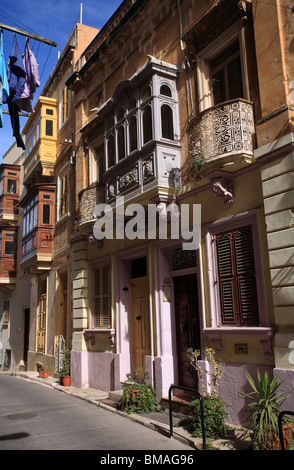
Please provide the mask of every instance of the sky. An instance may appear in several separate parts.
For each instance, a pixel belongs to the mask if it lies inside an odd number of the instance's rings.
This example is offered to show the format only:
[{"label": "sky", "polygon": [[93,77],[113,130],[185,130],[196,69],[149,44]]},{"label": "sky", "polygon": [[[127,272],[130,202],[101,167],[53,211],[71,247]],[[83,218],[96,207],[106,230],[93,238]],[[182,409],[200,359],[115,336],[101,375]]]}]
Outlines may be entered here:
[{"label": "sky", "polygon": [[[56,48],[30,38],[30,47],[36,58],[39,66],[40,86],[36,91],[32,103],[34,105],[58,59],[58,52],[61,52],[76,22],[81,22],[86,25],[101,29],[123,1],[121,0],[47,0],[43,2],[39,0],[26,0],[23,4],[16,0],[0,0],[0,23],[26,31],[58,43]],[[0,164],[4,154],[15,141],[9,115],[3,112],[3,126],[0,130]],[[13,41],[13,32],[3,29],[3,47],[5,63],[8,63],[9,55]],[[26,37],[18,34],[16,36],[21,53],[24,52]],[[21,130],[26,123],[27,117],[20,117]],[[7,104],[3,104],[3,110],[8,110]],[[82,17],[80,15],[82,4]]]}]

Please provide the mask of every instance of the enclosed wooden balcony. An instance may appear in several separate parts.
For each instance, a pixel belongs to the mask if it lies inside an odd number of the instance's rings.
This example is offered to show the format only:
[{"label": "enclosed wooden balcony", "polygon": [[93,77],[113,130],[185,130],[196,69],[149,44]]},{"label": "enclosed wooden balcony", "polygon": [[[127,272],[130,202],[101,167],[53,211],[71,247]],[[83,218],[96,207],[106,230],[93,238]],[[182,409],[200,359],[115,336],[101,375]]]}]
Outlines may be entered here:
[{"label": "enclosed wooden balcony", "polygon": [[16,267],[17,257],[16,253],[17,249],[17,228],[1,228],[0,235],[0,287],[2,290],[8,288],[14,287],[16,280],[16,273],[17,269]]},{"label": "enclosed wooden balcony", "polygon": [[45,177],[54,177],[54,164],[56,159],[57,145],[57,126],[58,102],[56,99],[40,96],[34,108],[36,110],[30,116],[24,127],[23,132],[26,137],[26,148],[24,164],[24,185],[34,182],[36,178]]},{"label": "enclosed wooden balcony", "polygon": [[13,226],[17,224],[18,220],[19,209],[20,187],[20,166],[18,165],[2,164],[0,167],[0,183],[1,187],[0,194],[0,226],[6,225]]},{"label": "enclosed wooden balcony", "polygon": [[38,272],[50,269],[50,264],[52,259],[54,230],[54,217],[55,189],[54,185],[41,185],[37,187],[24,198],[21,203],[23,210],[23,227],[22,246],[21,265],[22,269],[29,269],[33,272]]},{"label": "enclosed wooden balcony", "polygon": [[204,175],[223,168],[227,171],[235,171],[252,162],[253,160],[255,129],[254,122],[253,107],[252,103],[242,99],[237,99],[221,103],[205,110],[191,120],[188,128],[189,146],[189,161],[192,174],[197,177]]}]

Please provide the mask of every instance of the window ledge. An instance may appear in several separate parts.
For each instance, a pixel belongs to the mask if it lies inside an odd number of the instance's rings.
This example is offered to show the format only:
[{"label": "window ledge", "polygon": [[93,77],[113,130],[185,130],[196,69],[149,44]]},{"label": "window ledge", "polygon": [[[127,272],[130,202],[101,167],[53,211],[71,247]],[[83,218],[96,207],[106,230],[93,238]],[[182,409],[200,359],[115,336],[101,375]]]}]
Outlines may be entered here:
[{"label": "window ledge", "polygon": [[90,341],[91,345],[94,345],[95,341],[95,336],[100,336],[98,335],[105,336],[109,336],[109,340],[112,347],[114,344],[115,329],[107,328],[94,328],[92,329],[85,329],[83,332],[88,338]]},{"label": "window ledge", "polygon": [[249,339],[257,339],[259,340],[264,352],[264,354],[269,355],[273,354],[272,347],[272,340],[275,330],[271,327],[209,327],[203,330],[205,335],[211,338],[213,346],[216,351],[222,351],[222,338],[227,337],[242,337],[246,336]]}]

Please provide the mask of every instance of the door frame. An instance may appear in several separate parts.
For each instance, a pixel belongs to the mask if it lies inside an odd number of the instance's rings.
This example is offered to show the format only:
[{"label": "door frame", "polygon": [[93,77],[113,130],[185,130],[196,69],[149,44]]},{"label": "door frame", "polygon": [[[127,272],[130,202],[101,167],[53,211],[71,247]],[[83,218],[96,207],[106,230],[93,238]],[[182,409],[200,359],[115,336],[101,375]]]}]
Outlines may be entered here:
[{"label": "door frame", "polygon": [[[200,337],[199,342],[200,340],[200,346],[201,356],[204,357],[204,341],[203,337],[204,335],[204,329],[203,310],[202,306],[203,300],[202,284],[201,279],[201,274],[200,257],[199,250],[196,250],[196,267],[187,268],[176,270],[171,270],[170,275],[173,281],[172,283],[173,295],[173,299],[175,299],[174,284],[174,278],[191,274],[196,274],[197,278],[198,301],[199,321]],[[174,301],[173,303],[173,312],[174,332],[174,336],[173,340],[175,345],[177,344],[176,331],[176,319],[175,314],[176,316]],[[177,380],[179,380],[178,365],[176,370],[177,376]],[[176,354],[177,352],[177,346],[176,348]]]},{"label": "door frame", "polygon": [[[184,352],[183,347],[179,347],[180,334],[179,331],[179,325],[177,315],[180,313],[176,311],[177,300],[176,289],[175,284],[183,277],[190,277],[189,284],[192,279],[195,280],[195,292],[185,291],[184,290],[183,295],[189,296],[189,301],[191,301],[190,295],[192,294],[196,295],[195,310],[195,319],[197,316],[197,330],[195,330],[195,335],[191,334],[190,339],[195,336],[197,344],[197,349],[201,349],[201,332],[200,323],[199,300],[199,294],[198,290],[199,286],[198,279],[198,274],[195,270],[195,272],[184,273],[180,276],[174,276],[173,279],[174,301],[174,319],[176,328],[175,329],[176,350],[177,360],[178,380],[178,384],[181,386],[193,388],[195,387],[198,388],[197,384],[189,386],[189,385],[184,383],[180,383],[182,378],[180,371],[180,357],[182,360]],[[197,382],[197,375],[195,375],[195,371],[193,371],[193,375]],[[189,319],[192,320],[192,317],[189,316]],[[186,359],[188,365],[188,356]],[[194,281],[192,285],[194,286]],[[190,327],[192,328],[192,324]],[[192,345],[188,346],[191,347]]]}]

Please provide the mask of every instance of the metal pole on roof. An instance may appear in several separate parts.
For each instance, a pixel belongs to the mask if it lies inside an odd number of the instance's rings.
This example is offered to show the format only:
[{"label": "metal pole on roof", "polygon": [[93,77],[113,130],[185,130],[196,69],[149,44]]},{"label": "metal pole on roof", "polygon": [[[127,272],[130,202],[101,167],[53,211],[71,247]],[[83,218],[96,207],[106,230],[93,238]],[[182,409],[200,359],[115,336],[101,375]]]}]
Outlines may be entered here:
[{"label": "metal pole on roof", "polygon": [[54,47],[57,47],[57,43],[48,39],[42,37],[28,32],[15,27],[14,27],[0,23],[0,29],[3,29],[8,30],[13,32],[36,40],[47,44]]},{"label": "metal pole on roof", "polygon": [[80,24],[82,24],[82,15],[83,5],[81,2],[80,7]]}]

